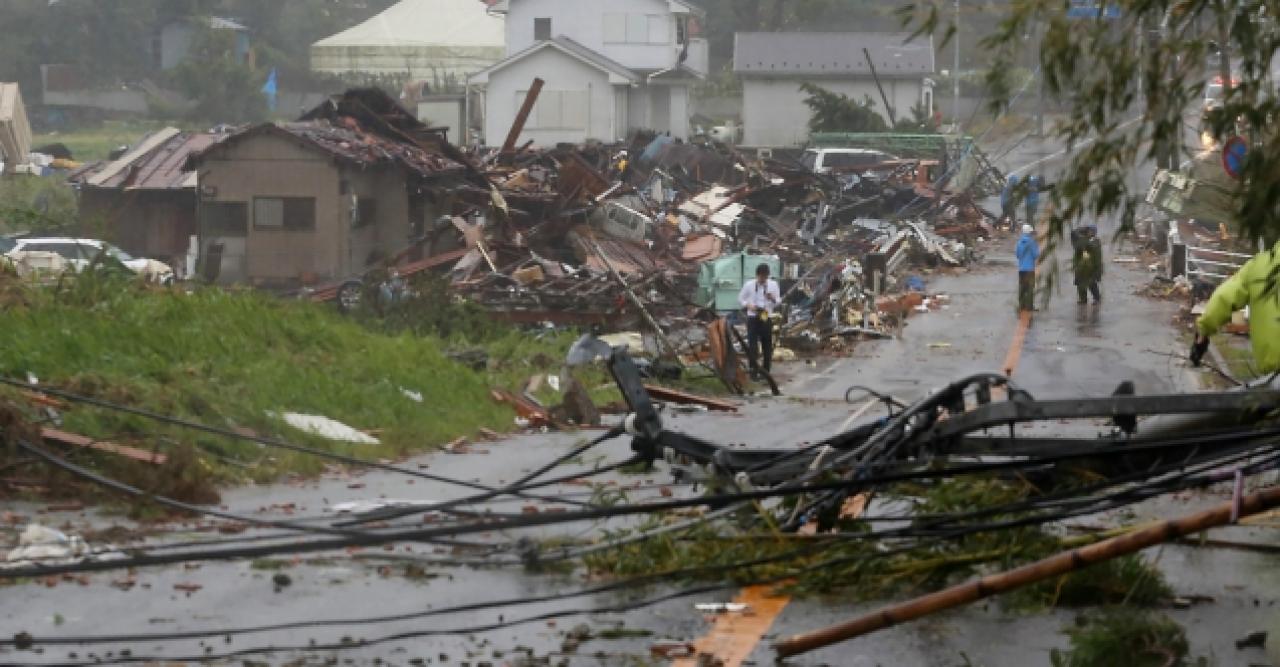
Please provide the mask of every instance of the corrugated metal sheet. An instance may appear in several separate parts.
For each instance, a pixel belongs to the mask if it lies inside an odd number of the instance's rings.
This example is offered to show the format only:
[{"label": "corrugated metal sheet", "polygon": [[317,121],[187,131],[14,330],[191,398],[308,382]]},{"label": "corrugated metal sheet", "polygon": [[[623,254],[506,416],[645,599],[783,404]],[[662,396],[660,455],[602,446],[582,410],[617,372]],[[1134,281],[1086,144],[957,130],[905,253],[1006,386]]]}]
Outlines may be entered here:
[{"label": "corrugated metal sheet", "polygon": [[151,145],[144,143],[141,150],[126,156],[120,161],[98,165],[94,168],[72,175],[71,180],[83,182],[92,187],[133,190],[169,190],[192,189],[196,188],[196,172],[185,169],[188,158],[223,140],[226,135],[203,133],[177,133]]}]

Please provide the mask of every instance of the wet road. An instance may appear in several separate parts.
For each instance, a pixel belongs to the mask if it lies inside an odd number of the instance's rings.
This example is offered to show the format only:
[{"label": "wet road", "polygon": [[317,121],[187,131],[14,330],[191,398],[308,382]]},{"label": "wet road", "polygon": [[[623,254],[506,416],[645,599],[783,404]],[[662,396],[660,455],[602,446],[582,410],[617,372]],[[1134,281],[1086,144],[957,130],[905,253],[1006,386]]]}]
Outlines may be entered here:
[{"label": "wet road", "polygon": [[[307,619],[351,619],[410,614],[417,616],[362,625],[345,624],[183,640],[138,640],[110,646],[45,648],[41,654],[0,649],[0,663],[50,663],[136,656],[195,657],[266,646],[303,648],[248,658],[270,664],[322,662],[331,656],[358,664],[519,664],[515,658],[529,653],[572,665],[668,664],[648,653],[651,644],[662,639],[695,640],[711,626],[692,603],[730,600],[738,592],[730,587],[620,613],[586,613],[487,631],[455,631],[541,615],[606,608],[676,592],[660,583],[626,593],[607,592],[554,601],[431,614],[433,610],[482,601],[524,601],[601,584],[576,573],[530,573],[518,568],[471,569],[438,563],[457,560],[447,546],[401,545],[391,550],[374,549],[277,563],[233,561],[137,570],[134,574],[95,574],[80,582],[34,582],[0,589],[0,625],[6,635],[24,630],[40,637],[169,633],[216,628],[250,628]],[[986,261],[964,272],[924,275],[929,291],[951,296],[948,309],[914,316],[898,339],[860,344],[848,358],[781,365],[787,398],[750,398],[740,415],[668,414],[667,426],[721,442],[766,446],[812,441],[836,431],[851,415],[842,398],[847,387],[862,383],[910,400],[949,380],[977,372],[999,371],[1008,358],[1017,325],[1012,239],[1002,239],[985,246]],[[1013,380],[1039,398],[1110,394],[1121,380],[1134,380],[1141,394],[1194,389],[1197,378],[1171,356],[1183,353],[1171,324],[1174,306],[1133,295],[1150,277],[1142,266],[1108,263],[1103,305],[1078,308],[1070,284],[1055,292],[1028,328]],[[1014,615],[993,602],[946,613],[794,659],[795,665],[1048,665],[1048,650],[1067,645],[1061,630],[1073,621],[1076,611]],[[1222,664],[1263,663],[1261,651],[1236,651],[1234,640],[1264,626],[1280,583],[1270,556],[1249,551],[1168,546],[1150,552],[1179,596],[1207,595],[1213,602],[1167,612],[1186,627],[1195,655],[1212,655]],[[241,489],[224,494],[225,510],[265,517],[328,517],[337,503],[370,499],[445,500],[474,492],[382,472],[354,476],[338,472],[311,482]],[[429,455],[407,463],[436,474],[501,485],[570,450],[592,434],[547,434],[476,444],[469,453]],[[792,600],[749,652],[754,664],[771,664],[770,640],[843,620],[874,607],[829,599]],[[1094,518],[1097,525],[1131,523],[1137,519],[1186,513],[1223,498],[1210,493],[1145,503],[1129,515]],[[630,500],[661,498],[669,476],[661,468],[648,475],[604,475],[612,491],[631,485]],[[519,534],[481,534],[467,539],[507,545],[522,535],[580,537],[623,524],[583,524]],[[615,439],[555,472],[565,473],[627,458],[628,443]],[[1215,530],[1215,538],[1280,545],[1274,526]],[[43,516],[46,523],[102,526],[118,520],[88,513]],[[376,645],[335,652],[305,647],[390,637]],[[626,628],[607,637],[578,642],[570,637],[581,623],[593,630]],[[513,501],[502,508],[516,514],[537,503]],[[588,500],[588,487],[558,489]],[[211,539],[194,531],[165,539]],[[406,558],[422,560],[406,577]],[[189,593],[174,588],[183,583],[200,586]],[[128,590],[111,583],[132,578]]]}]

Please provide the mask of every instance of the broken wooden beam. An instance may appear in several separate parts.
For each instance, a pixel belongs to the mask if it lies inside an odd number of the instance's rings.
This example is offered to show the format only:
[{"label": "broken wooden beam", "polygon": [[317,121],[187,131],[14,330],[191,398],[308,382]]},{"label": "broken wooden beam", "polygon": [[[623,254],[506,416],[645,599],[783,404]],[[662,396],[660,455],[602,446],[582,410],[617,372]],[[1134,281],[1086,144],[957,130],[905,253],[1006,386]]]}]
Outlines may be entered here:
[{"label": "broken wooden beam", "polygon": [[81,435],[50,428],[41,428],[41,435],[46,441],[109,453],[140,462],[157,465],[165,465],[168,457],[163,453],[151,452],[136,448],[97,440]]},{"label": "broken wooden beam", "polygon": [[525,126],[542,90],[544,83],[542,78],[535,78],[514,121],[509,133],[499,153],[504,156],[509,156],[514,153],[516,143]]},{"label": "broken wooden beam", "polygon": [[735,404],[708,397],[701,396],[655,385],[644,385],[645,390],[656,400],[665,402],[692,405],[700,405],[714,411],[731,412],[738,412],[739,406]]}]

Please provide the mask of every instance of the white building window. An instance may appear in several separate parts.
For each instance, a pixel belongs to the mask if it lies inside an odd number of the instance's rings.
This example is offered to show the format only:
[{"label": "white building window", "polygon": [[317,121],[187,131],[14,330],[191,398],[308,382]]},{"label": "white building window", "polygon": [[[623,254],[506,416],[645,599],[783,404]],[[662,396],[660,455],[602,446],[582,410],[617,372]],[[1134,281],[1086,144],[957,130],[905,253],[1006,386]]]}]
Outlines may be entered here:
[{"label": "white building window", "polygon": [[669,44],[671,41],[669,16],[659,15],[605,13],[604,18],[604,42],[612,44]]},{"label": "white building window", "polygon": [[[530,129],[551,130],[587,130],[589,104],[587,91],[551,91],[542,91],[526,126]],[[528,91],[521,91],[516,94],[516,108],[522,106]]]}]

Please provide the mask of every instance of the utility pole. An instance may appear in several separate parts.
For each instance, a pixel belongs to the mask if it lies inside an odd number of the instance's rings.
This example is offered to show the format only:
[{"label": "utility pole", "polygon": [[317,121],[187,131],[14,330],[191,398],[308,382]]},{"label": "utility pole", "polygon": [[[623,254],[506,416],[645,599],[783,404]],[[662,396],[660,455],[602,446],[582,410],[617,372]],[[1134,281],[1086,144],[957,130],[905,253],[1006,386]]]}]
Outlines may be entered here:
[{"label": "utility pole", "polygon": [[1227,95],[1232,87],[1231,66],[1230,62],[1229,47],[1230,36],[1228,11],[1230,6],[1226,0],[1219,3],[1217,16],[1218,28],[1219,63],[1224,103]]},{"label": "utility pole", "polygon": [[955,12],[953,38],[954,44],[954,60],[952,76],[953,80],[953,123],[957,128],[957,133],[959,126],[960,68],[960,0],[955,0]]},{"label": "utility pole", "polygon": [[1037,79],[1036,137],[1045,137],[1044,117],[1045,97],[1045,89],[1044,85],[1045,79],[1043,65],[1041,61],[1040,47],[1042,43],[1042,36],[1039,26],[1034,26],[1032,35],[1035,45],[1033,64],[1037,65],[1032,70]]}]

